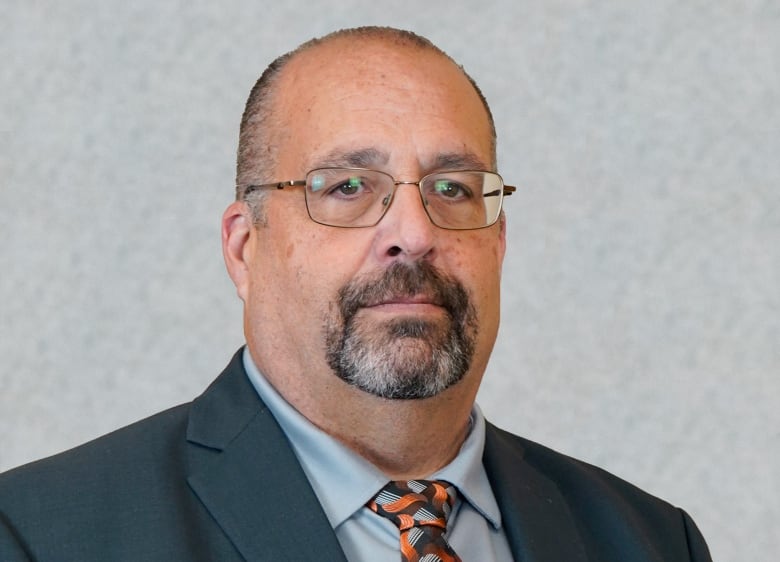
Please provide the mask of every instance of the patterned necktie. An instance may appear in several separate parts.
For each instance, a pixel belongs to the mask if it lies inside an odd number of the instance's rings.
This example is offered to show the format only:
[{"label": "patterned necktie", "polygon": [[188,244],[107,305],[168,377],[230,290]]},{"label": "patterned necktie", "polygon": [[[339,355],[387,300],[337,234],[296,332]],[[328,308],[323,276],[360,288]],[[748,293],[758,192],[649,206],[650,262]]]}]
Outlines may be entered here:
[{"label": "patterned necktie", "polygon": [[400,529],[401,562],[461,562],[460,558],[452,549],[443,537],[446,530],[446,521],[454,503],[456,490],[449,483],[441,481],[412,480],[406,481],[389,482],[367,505],[373,511],[389,519]]}]

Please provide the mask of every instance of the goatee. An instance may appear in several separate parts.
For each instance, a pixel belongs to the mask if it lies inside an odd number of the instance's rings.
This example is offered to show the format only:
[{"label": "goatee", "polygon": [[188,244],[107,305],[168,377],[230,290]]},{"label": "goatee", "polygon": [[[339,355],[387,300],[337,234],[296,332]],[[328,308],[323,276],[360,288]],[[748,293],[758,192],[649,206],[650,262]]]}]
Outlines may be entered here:
[{"label": "goatee", "polygon": [[[338,293],[337,308],[325,322],[327,363],[342,380],[370,394],[389,399],[420,399],[434,396],[461,381],[471,365],[477,331],[476,312],[462,283],[442,273],[427,261],[411,264],[396,262],[377,276],[357,278],[343,287]],[[441,307],[445,314],[436,317],[402,316],[380,321],[361,313],[368,307],[383,303],[421,296],[430,303]]]}]

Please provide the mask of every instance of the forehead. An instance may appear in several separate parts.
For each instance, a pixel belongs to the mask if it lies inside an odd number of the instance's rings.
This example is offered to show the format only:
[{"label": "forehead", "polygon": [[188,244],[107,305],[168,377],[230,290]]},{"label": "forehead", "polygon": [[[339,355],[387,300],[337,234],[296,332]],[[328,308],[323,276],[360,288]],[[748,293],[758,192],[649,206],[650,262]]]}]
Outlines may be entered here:
[{"label": "forehead", "polygon": [[[414,154],[422,167],[436,167],[436,163],[468,161],[471,167],[490,168],[493,164],[491,128],[487,112],[475,90],[463,72],[450,60],[435,51],[408,45],[390,44],[378,41],[357,41],[340,39],[310,49],[295,56],[283,70],[277,87],[275,105],[280,130],[277,134],[280,172],[301,173],[313,167],[328,165],[392,166],[394,162]],[[363,158],[363,162],[340,162],[341,155]]]}]

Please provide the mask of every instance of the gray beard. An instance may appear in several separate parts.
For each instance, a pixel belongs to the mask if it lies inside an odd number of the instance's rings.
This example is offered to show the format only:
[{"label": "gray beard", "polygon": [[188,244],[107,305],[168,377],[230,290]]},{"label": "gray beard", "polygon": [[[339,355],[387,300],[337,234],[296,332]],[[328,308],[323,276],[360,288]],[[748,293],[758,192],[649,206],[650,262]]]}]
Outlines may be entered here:
[{"label": "gray beard", "polygon": [[[380,277],[356,279],[340,289],[338,297],[338,314],[326,321],[326,357],[329,365],[342,380],[370,394],[389,399],[420,399],[434,396],[462,380],[471,365],[477,329],[476,313],[466,290],[460,282],[444,275],[427,262],[411,265],[397,262],[384,271]],[[361,315],[362,308],[395,297],[409,297],[423,293],[430,297],[448,313],[444,317],[432,320],[401,316],[388,321],[378,322]]]}]

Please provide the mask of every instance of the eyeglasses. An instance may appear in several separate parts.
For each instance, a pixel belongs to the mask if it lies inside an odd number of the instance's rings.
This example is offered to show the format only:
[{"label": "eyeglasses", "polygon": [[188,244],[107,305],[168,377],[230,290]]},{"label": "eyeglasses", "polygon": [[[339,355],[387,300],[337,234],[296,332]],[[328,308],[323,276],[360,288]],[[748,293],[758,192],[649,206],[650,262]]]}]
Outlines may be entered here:
[{"label": "eyeglasses", "polygon": [[500,174],[483,171],[457,171],[433,173],[425,176],[416,182],[395,180],[391,175],[375,170],[356,168],[320,168],[308,172],[305,179],[245,186],[244,197],[254,191],[271,188],[280,189],[296,186],[303,186],[308,214],[313,221],[328,226],[351,228],[376,226],[389,208],[398,185],[418,185],[424,209],[433,224],[444,229],[461,230],[479,229],[493,225],[499,218],[504,196],[510,195],[517,189],[512,186],[505,186]]}]

